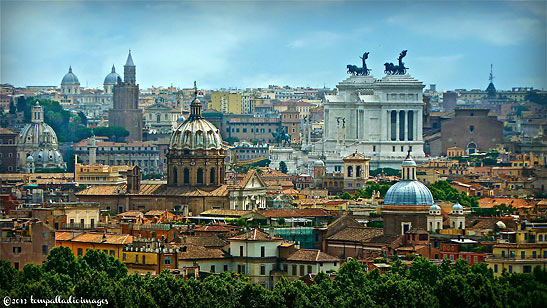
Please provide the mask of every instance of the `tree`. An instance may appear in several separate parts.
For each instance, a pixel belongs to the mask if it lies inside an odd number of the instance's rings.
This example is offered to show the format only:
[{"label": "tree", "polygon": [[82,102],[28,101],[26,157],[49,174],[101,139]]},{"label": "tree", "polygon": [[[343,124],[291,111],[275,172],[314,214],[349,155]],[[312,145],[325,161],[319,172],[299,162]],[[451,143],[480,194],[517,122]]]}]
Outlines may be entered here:
[{"label": "tree", "polygon": [[9,106],[9,113],[11,114],[15,114],[16,112],[16,107],[13,101],[14,100],[11,100]]},{"label": "tree", "polygon": [[240,141],[239,138],[238,138],[234,136],[231,136],[225,139],[225,140],[228,144],[232,145],[236,142],[239,142]]},{"label": "tree", "polygon": [[80,119],[82,125],[85,127],[87,126],[88,120],[85,114],[81,111],[77,113],[79,114],[78,115]]},{"label": "tree", "polygon": [[278,224],[281,225],[285,225],[285,218],[281,217],[278,219]]},{"label": "tree", "polygon": [[279,169],[282,173],[286,174],[288,173],[288,169],[286,163],[283,161],[282,160],[279,164]]}]

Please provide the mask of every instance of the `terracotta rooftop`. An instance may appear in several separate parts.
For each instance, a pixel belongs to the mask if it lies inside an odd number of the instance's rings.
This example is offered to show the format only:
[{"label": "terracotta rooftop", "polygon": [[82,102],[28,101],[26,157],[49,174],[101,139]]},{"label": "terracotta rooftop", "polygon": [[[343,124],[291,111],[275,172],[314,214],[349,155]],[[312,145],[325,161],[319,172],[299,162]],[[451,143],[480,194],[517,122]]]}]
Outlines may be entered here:
[{"label": "terracotta rooftop", "polygon": [[[17,134],[12,131],[6,128],[0,127],[0,134]],[[15,142],[13,145],[15,146]]]},{"label": "terracotta rooftop", "polygon": [[161,210],[151,210],[147,212],[143,215],[148,216],[160,216],[164,214],[169,211]]},{"label": "terracotta rooftop", "polygon": [[180,239],[180,244],[190,244],[198,246],[209,247],[222,247],[227,246],[228,242],[215,235],[211,235],[213,236],[185,236]]},{"label": "terracotta rooftop", "polygon": [[71,240],[74,236],[75,235],[74,232],[58,231],[56,231],[55,234],[55,240],[58,241],[66,241]]},{"label": "terracotta rooftop", "polygon": [[532,208],[537,204],[533,201],[517,198],[483,198],[478,200],[479,204],[479,207],[486,208],[491,208],[497,205],[506,204],[504,205],[508,206],[512,205],[513,208]]},{"label": "terracotta rooftop", "polygon": [[373,238],[377,236],[383,235],[383,229],[377,228],[355,227],[348,227],[338,232],[327,238],[329,240],[349,241],[356,242],[368,242]]},{"label": "terracotta rooftop", "polygon": [[200,215],[205,216],[231,216],[238,217],[251,213],[251,211],[249,210],[240,210],[220,209],[211,209],[200,213]]},{"label": "terracotta rooftop", "polygon": [[258,241],[272,241],[283,240],[283,238],[275,236],[272,237],[267,233],[258,229],[254,229],[252,230],[233,237],[229,238],[229,240],[239,240]]},{"label": "terracotta rooftop", "polygon": [[78,193],[75,195],[101,195],[103,196],[123,194],[128,195],[151,195],[174,196],[186,196],[190,197],[195,196],[199,197],[208,196],[225,196],[228,194],[227,185],[223,185],[216,187],[172,187],[165,184],[141,184],[139,192],[135,193],[127,193],[127,184],[122,184],[118,185],[96,185],[89,187]]},{"label": "terracotta rooftop", "polygon": [[332,216],[328,212],[323,209],[307,208],[309,209],[272,209],[259,211],[259,213],[266,217],[271,218],[279,218],[284,217],[282,218],[305,217],[327,217]]},{"label": "terracotta rooftop", "polygon": [[215,225],[208,225],[206,226],[202,226],[198,228],[194,229],[194,231],[203,232],[228,232],[231,230],[228,228],[223,226]]},{"label": "terracotta rooftop", "polygon": [[71,241],[75,242],[98,243],[107,244],[122,245],[132,243],[133,239],[133,236],[128,234],[115,234],[93,233],[86,233],[73,237]]},{"label": "terracotta rooftop", "polygon": [[336,257],[327,254],[317,249],[299,249],[287,258],[287,260],[294,261],[308,261],[331,262],[337,262],[341,260]]},{"label": "terracotta rooftop", "polygon": [[207,248],[203,246],[191,244],[176,244],[179,248],[178,259],[181,260],[209,259],[224,259],[232,257],[220,248]]},{"label": "terracotta rooftop", "polygon": [[143,213],[139,211],[128,211],[121,213],[115,216],[122,218],[128,217],[129,218],[134,217],[134,218],[138,217],[142,217],[143,215]]}]

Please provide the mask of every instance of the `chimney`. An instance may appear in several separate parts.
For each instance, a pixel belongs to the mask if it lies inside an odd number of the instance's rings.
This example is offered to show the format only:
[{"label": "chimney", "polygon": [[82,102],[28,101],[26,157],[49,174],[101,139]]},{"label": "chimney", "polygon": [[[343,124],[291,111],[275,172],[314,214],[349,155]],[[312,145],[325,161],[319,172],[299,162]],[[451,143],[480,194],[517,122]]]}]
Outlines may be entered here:
[{"label": "chimney", "polygon": [[275,228],[271,227],[269,229],[269,239],[273,239],[274,235],[274,229]]}]

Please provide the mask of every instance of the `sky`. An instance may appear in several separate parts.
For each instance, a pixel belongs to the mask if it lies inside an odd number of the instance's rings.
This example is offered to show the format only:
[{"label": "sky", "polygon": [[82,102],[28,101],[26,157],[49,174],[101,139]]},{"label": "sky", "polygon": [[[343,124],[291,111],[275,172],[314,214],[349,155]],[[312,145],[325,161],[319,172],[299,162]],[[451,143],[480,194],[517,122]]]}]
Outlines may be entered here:
[{"label": "sky", "polygon": [[486,89],[492,63],[496,89],[528,86],[547,89],[546,19],[547,1],[255,1],[14,1],[0,0],[0,82],[17,86],[40,85],[59,85],[70,64],[83,87],[101,87],[113,64],[121,76],[129,48],[136,66],[137,80],[141,88],[172,85],[183,88],[192,88],[194,79],[202,89],[266,87],[270,85],[282,85],[331,88],[347,77],[346,64],[360,65],[363,52],[370,52],[367,64],[375,78],[383,78],[384,62],[395,62],[402,49],[408,50],[405,62],[410,74],[427,85],[436,84],[438,89]]}]

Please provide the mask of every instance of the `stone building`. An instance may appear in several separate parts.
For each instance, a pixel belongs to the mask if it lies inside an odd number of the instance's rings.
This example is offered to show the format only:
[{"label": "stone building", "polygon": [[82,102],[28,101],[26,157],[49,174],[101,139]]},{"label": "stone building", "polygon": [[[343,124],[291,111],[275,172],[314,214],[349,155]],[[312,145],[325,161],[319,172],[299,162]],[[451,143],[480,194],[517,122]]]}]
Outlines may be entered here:
[{"label": "stone building", "polygon": [[416,159],[420,161],[425,159],[422,136],[422,121],[424,105],[422,91],[424,87],[423,83],[409,75],[388,75],[376,80],[373,76],[352,76],[337,85],[338,91],[336,95],[325,95],[324,102],[325,125],[322,141],[314,144],[315,151],[324,153],[328,157],[337,157],[342,158],[356,151],[371,158],[371,168],[379,168],[386,167],[397,168],[404,159],[409,150]]},{"label": "stone building", "polygon": [[143,117],[142,110],[138,107],[139,95],[139,86],[136,82],[136,68],[132,59],[131,53],[130,51],[124,68],[124,78],[123,83],[119,77],[115,86],[114,85],[113,98],[113,109],[110,109],[109,114],[109,126],[115,126],[124,127],[130,133],[127,139],[129,141],[142,141]]},{"label": "stone building", "polygon": [[96,150],[95,162],[99,164],[111,166],[137,166],[142,170],[143,174],[164,173],[160,165],[160,154],[158,146],[152,143],[138,142],[116,142],[108,141],[103,137],[95,137],[83,140],[73,145],[73,151],[77,156],[79,162],[87,165],[92,164],[92,160],[90,156],[90,149],[92,148],[91,141],[96,138],[95,146]]},{"label": "stone building", "polygon": [[148,130],[148,135],[170,135],[177,126],[177,121],[181,115],[178,111],[162,103],[156,102],[154,105],[148,106],[144,108],[144,116],[145,126]]},{"label": "stone building", "polygon": [[343,159],[344,163],[344,190],[356,191],[365,187],[367,180],[368,182],[370,168],[369,165],[370,158],[356,152],[348,156]]},{"label": "stone building", "polygon": [[300,126],[300,116],[295,104],[290,104],[286,111],[281,111],[281,125],[285,130],[291,137],[290,141],[292,145],[298,145],[301,143]]},{"label": "stone building", "polygon": [[488,116],[489,109],[455,109],[455,114],[454,118],[445,120],[441,122],[442,147],[441,150],[443,155],[447,153],[448,148],[457,147],[465,149],[466,154],[472,154],[481,151],[486,151],[497,146],[499,144],[504,143],[503,128],[503,123],[497,120],[496,116]]},{"label": "stone building", "polygon": [[17,161],[17,152],[16,141],[17,134],[5,128],[0,127],[0,173],[11,173],[16,171]]},{"label": "stone building", "polygon": [[[1,220],[0,241],[0,253],[1,259],[5,260],[11,263],[16,270],[22,270],[25,265],[31,263],[36,265],[40,265],[45,261],[50,250],[55,247],[55,230],[44,222],[36,219],[23,219],[7,218]],[[17,230],[10,236],[7,235],[15,230]]]},{"label": "stone building", "polygon": [[399,235],[404,234],[412,228],[418,228],[427,229],[427,217],[430,208],[434,203],[433,197],[429,189],[423,184],[418,181],[416,175],[416,164],[410,156],[410,151],[402,165],[402,180],[391,187],[387,192],[384,199],[384,204],[382,208],[382,213],[384,217],[384,234],[389,235]]}]

